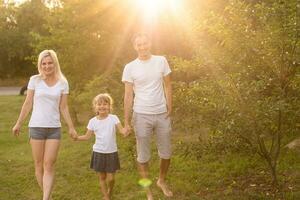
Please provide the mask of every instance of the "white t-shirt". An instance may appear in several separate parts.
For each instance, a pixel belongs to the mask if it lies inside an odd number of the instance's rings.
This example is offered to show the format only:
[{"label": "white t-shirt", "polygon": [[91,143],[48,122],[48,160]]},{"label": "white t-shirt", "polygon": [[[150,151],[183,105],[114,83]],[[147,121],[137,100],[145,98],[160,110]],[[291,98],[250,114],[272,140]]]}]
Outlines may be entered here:
[{"label": "white t-shirt", "polygon": [[162,113],[167,112],[166,102],[163,85],[163,77],[168,75],[171,71],[167,61],[165,57],[161,56],[152,55],[149,60],[143,61],[138,58],[127,64],[124,69],[122,79],[123,82],[128,82],[133,83],[133,88],[135,96],[133,108],[134,112],[145,114],[158,114]]},{"label": "white t-shirt", "polygon": [[110,153],[117,152],[116,133],[116,125],[120,122],[119,118],[115,115],[110,114],[104,119],[97,119],[97,117],[92,117],[94,118],[90,119],[88,124],[87,129],[94,132],[95,136],[95,143],[93,146],[93,150],[94,152],[103,153]]},{"label": "white t-shirt", "polygon": [[50,87],[47,85],[40,75],[35,75],[30,78],[27,89],[34,90],[33,107],[32,113],[29,124],[29,127],[61,127],[60,116],[60,112],[59,107],[62,94],[69,94],[69,89],[68,82],[62,80],[58,80],[56,84]]}]

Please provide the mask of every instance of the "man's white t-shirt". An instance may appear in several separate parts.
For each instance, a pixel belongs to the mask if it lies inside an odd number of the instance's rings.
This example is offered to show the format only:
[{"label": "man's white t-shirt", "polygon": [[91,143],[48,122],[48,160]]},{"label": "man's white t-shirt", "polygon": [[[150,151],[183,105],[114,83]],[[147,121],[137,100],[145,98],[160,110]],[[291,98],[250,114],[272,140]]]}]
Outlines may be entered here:
[{"label": "man's white t-shirt", "polygon": [[94,152],[103,153],[110,153],[117,152],[116,133],[116,125],[120,123],[120,122],[119,118],[115,115],[110,114],[104,119],[99,119],[96,117],[92,117],[94,118],[90,119],[88,124],[87,129],[94,132],[95,136],[95,143],[93,146],[93,150]]},{"label": "man's white t-shirt", "polygon": [[123,82],[128,82],[133,83],[134,97],[134,103],[133,108],[134,112],[145,114],[158,114],[162,113],[167,112],[166,101],[164,92],[163,81],[163,77],[168,75],[171,71],[166,58],[162,56],[152,55],[150,59],[143,61],[138,58],[127,64],[124,69],[122,79]]},{"label": "man's white t-shirt", "polygon": [[27,88],[34,91],[33,104],[32,114],[29,123],[29,127],[47,127],[52,128],[61,127],[60,116],[60,112],[59,107],[62,94],[69,94],[69,89],[68,82],[63,80],[58,80],[56,84],[50,87],[47,85],[40,75],[35,75],[30,78]]}]

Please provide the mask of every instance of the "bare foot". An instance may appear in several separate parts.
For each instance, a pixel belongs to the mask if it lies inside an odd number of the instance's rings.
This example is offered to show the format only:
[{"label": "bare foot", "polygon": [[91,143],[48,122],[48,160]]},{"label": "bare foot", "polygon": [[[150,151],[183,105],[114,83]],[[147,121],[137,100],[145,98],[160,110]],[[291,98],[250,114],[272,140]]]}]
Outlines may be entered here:
[{"label": "bare foot", "polygon": [[111,197],[107,196],[102,199],[106,200],[110,200],[110,198]]},{"label": "bare foot", "polygon": [[147,194],[147,200],[153,200],[153,196],[151,190],[149,188],[146,190]]},{"label": "bare foot", "polygon": [[109,190],[108,188],[107,193],[108,197],[111,198],[112,196],[110,188]]},{"label": "bare foot", "polygon": [[158,179],[157,184],[157,186],[163,191],[164,195],[168,197],[172,197],[173,195],[172,191],[169,189],[165,182],[159,181]]}]

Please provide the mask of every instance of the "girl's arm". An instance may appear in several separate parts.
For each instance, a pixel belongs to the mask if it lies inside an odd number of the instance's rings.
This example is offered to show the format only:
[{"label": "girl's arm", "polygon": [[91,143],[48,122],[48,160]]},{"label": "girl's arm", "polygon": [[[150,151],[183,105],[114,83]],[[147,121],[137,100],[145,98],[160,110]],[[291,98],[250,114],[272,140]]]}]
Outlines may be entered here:
[{"label": "girl's arm", "polygon": [[121,123],[116,124],[117,127],[119,132],[125,137],[129,135],[129,130],[128,129],[123,127]]},{"label": "girl's arm", "polygon": [[33,103],[34,90],[28,89],[27,92],[26,98],[24,102],[19,116],[17,121],[12,130],[14,134],[14,135],[18,136],[19,135],[21,126],[23,122],[26,118],[30,111],[31,111]]},{"label": "girl's arm", "polygon": [[71,118],[69,111],[68,105],[67,102],[67,94],[62,94],[61,100],[60,103],[60,111],[64,119],[67,124],[69,131],[69,135],[73,138],[77,137],[77,133],[75,129],[72,121]]},{"label": "girl's arm", "polygon": [[85,141],[90,139],[94,132],[91,130],[87,130],[85,134],[77,137],[75,138],[74,139],[78,141]]}]

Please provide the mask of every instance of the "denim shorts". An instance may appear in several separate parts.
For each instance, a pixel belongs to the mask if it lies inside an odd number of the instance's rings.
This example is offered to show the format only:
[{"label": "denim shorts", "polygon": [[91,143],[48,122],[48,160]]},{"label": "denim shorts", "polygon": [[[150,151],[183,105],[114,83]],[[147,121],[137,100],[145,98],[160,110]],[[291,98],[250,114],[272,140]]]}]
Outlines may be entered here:
[{"label": "denim shorts", "polygon": [[30,138],[40,140],[52,139],[56,139],[60,140],[61,138],[61,128],[59,127],[52,128],[38,127],[29,127],[29,134]]}]

